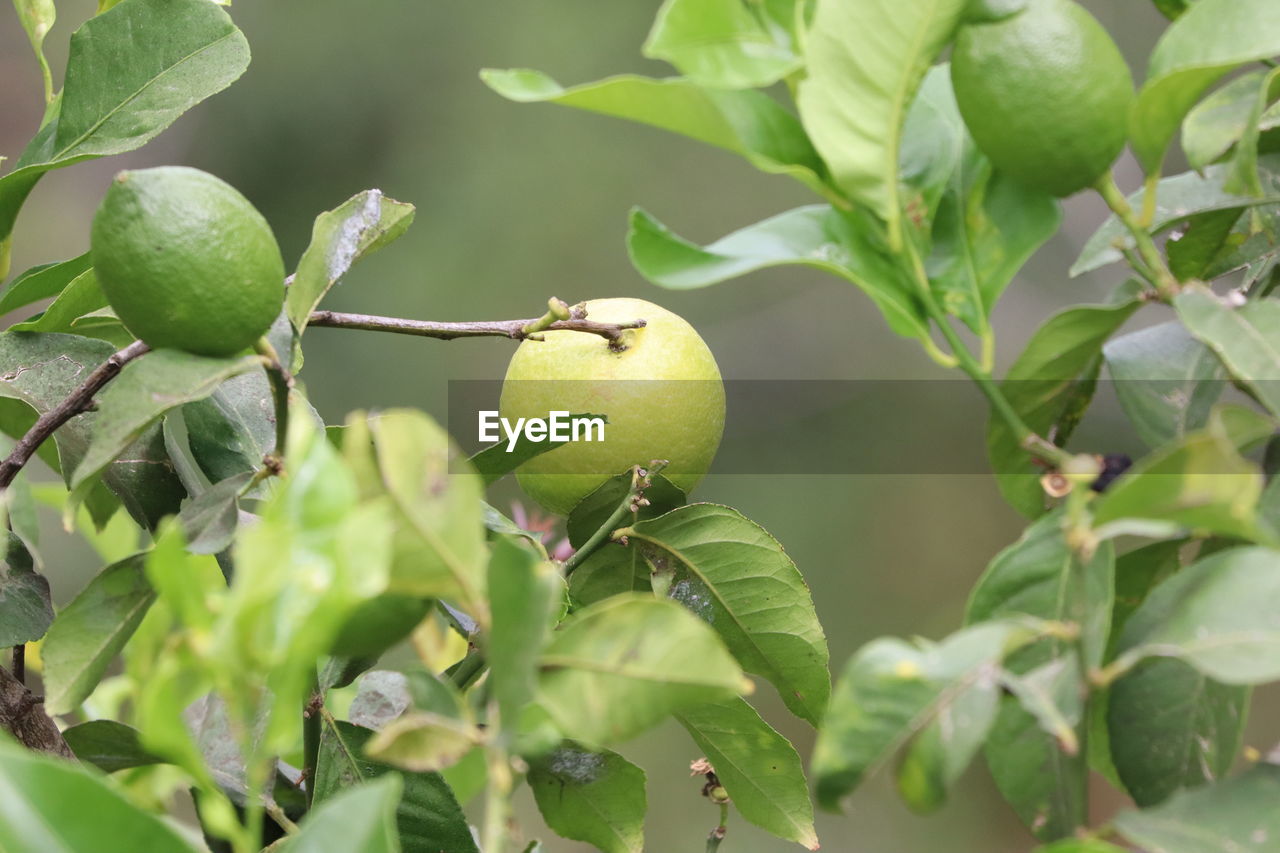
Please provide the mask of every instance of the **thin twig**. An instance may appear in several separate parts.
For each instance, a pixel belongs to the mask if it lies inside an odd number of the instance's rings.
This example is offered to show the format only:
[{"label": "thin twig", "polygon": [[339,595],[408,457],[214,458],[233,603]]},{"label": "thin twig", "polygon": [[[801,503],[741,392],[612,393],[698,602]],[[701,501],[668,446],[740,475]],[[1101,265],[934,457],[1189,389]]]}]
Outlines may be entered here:
[{"label": "thin twig", "polygon": [[[537,339],[537,332],[566,330],[593,334],[606,338],[614,348],[620,348],[624,331],[645,327],[646,320],[640,319],[624,323],[607,323],[594,321],[581,317],[560,320],[541,326],[541,318],[535,318],[499,321],[442,322],[327,311],[315,311],[310,315],[308,326],[316,326],[388,332],[445,340],[480,337],[505,337],[516,340]],[[528,331],[532,327],[537,331]]]},{"label": "thin twig", "polygon": [[275,447],[264,460],[264,469],[274,474],[281,474],[288,430],[289,396],[294,387],[294,378],[267,337],[263,336],[255,345],[255,349],[263,359],[273,395],[275,426]]},{"label": "thin twig", "polygon": [[55,407],[45,412],[17,443],[10,454],[0,464],[0,489],[7,488],[45,440],[70,419],[90,409],[94,396],[109,381],[118,374],[124,365],[149,351],[149,347],[141,341],[135,341],[112,355],[104,362],[92,371],[83,383]]},{"label": "thin twig", "polygon": [[581,564],[584,560],[609,538],[628,514],[636,515],[641,506],[649,505],[642,492],[651,484],[651,476],[661,470],[667,463],[663,460],[654,460],[647,469],[640,466],[633,466],[631,473],[631,486],[609,518],[563,563],[562,569],[565,577],[570,576]]},{"label": "thin twig", "polygon": [[[1156,246],[1143,221],[1146,212],[1141,216],[1135,212],[1124,195],[1117,186],[1109,170],[1095,184],[1096,190],[1133,238],[1138,255],[1154,277],[1154,285],[1161,300],[1169,303],[1178,292],[1180,286]],[[1147,198],[1155,198],[1149,191]]]}]

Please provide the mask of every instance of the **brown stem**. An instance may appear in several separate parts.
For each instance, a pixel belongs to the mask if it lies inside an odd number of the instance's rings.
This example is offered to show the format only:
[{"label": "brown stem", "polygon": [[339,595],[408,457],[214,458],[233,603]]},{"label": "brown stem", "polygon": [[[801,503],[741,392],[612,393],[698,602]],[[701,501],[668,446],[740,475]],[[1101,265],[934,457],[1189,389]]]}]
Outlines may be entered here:
[{"label": "brown stem", "polygon": [[0,727],[11,734],[17,741],[30,749],[74,760],[74,756],[55,723],[43,710],[43,699],[34,695],[22,683],[6,670],[0,667]]},{"label": "brown stem", "polygon": [[43,414],[18,442],[10,454],[0,464],[0,489],[7,488],[43,442],[67,421],[91,408],[94,395],[109,381],[118,374],[124,365],[149,351],[149,347],[140,341],[135,341],[112,355],[104,362],[92,371],[83,383],[57,405]]},{"label": "brown stem", "polygon": [[[576,316],[542,325],[539,318],[497,321],[441,322],[328,311],[314,311],[310,316],[308,325],[388,332],[447,340],[478,337],[505,337],[516,340],[537,339],[537,332],[544,330],[561,330],[576,331],[598,335],[608,340],[611,346],[619,349],[624,331],[644,327],[644,319],[618,324],[599,322]],[[531,326],[537,331],[528,331]]]},{"label": "brown stem", "polygon": [[25,667],[26,647],[25,643],[12,647],[12,655],[11,666],[13,677],[20,683],[25,685]]}]

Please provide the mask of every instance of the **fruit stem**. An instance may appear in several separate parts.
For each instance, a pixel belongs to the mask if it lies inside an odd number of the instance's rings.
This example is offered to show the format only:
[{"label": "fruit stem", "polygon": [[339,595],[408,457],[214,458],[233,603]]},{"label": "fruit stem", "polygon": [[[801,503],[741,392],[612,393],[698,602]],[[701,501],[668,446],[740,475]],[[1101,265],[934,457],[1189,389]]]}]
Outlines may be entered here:
[{"label": "fruit stem", "polygon": [[[441,322],[328,311],[315,311],[310,316],[308,325],[396,333],[445,340],[480,337],[504,337],[516,340],[523,340],[530,336],[524,329],[541,322],[544,318],[492,321]],[[593,334],[606,338],[615,349],[620,346],[625,331],[644,327],[647,323],[643,318],[623,323],[607,323],[592,321],[580,316],[571,316],[567,319],[552,321],[538,330],[566,330]]]},{"label": "fruit stem", "polygon": [[650,483],[650,475],[660,469],[656,463],[647,469],[634,465],[631,471],[632,480],[629,490],[609,517],[563,564],[562,568],[565,578],[569,577],[591,553],[607,540],[628,513],[636,514],[640,506],[639,500],[643,491]]},{"label": "fruit stem", "polygon": [[112,355],[104,362],[92,371],[82,384],[75,389],[62,401],[39,417],[18,442],[8,456],[0,464],[0,489],[6,489],[44,441],[70,419],[90,409],[93,404],[93,397],[131,361],[150,351],[150,347],[141,341],[135,341]]},{"label": "fruit stem", "polygon": [[264,468],[275,474],[283,473],[282,463],[288,429],[289,407],[289,395],[294,386],[294,379],[281,360],[279,355],[265,335],[255,343],[255,350],[264,359],[264,366],[271,384],[274,403],[275,427],[275,447],[263,458]]},{"label": "fruit stem", "polygon": [[[1095,189],[1132,236],[1139,256],[1154,275],[1156,292],[1162,301],[1171,302],[1179,288],[1177,280],[1170,271],[1148,231],[1122,192],[1115,183],[1113,175],[1108,171],[1101,176],[1095,185]],[[1147,198],[1151,199],[1150,205],[1154,212],[1154,192],[1147,192]],[[1144,214],[1148,204],[1144,202]]]}]

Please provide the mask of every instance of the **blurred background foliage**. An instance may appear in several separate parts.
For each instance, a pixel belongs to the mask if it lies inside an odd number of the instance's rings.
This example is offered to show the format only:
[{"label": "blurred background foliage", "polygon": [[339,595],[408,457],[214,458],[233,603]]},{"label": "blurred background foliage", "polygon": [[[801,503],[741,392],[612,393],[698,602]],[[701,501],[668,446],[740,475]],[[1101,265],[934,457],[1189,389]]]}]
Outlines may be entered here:
[{"label": "blurred background foliage", "polygon": [[[568,110],[511,104],[485,89],[476,75],[482,66],[543,68],[565,84],[631,71],[661,76],[669,70],[638,55],[659,0],[542,0],[538,3],[240,0],[231,10],[254,50],[246,77],[190,114],[140,152],[50,173],[31,197],[15,230],[14,270],[77,255],[87,247],[89,220],[114,171],[131,165],[186,164],[212,171],[241,189],[268,217],[291,264],[305,247],[314,215],[371,186],[418,206],[417,221],[404,239],[356,268],[330,296],[325,307],[430,319],[497,319],[537,315],[553,293],[569,301],[623,295],[654,300],[688,318],[706,338],[728,379],[963,379],[930,363],[915,342],[892,336],[871,304],[848,283],[794,267],[691,293],[664,292],[646,283],[629,267],[623,243],[628,209],[640,204],[689,239],[703,242],[813,198],[785,179],[764,177],[730,155],[646,128]],[[993,554],[1018,536],[1023,525],[984,476],[756,476],[736,474],[709,477],[694,497],[733,505],[764,525],[785,545],[810,583],[838,667],[861,644],[879,634],[940,636],[960,624],[966,593]],[[318,410],[332,423],[354,408],[412,405],[444,419],[449,379],[500,379],[513,345],[499,340],[444,342],[319,328],[308,335],[303,379]],[[925,820],[909,815],[883,779],[858,793],[848,816],[819,819],[823,849],[845,853],[1011,853],[1029,848],[1030,838],[998,799],[982,767],[976,765],[944,810]],[[1028,264],[995,311],[1000,363],[1008,365],[1038,323],[1063,304],[1101,300],[1119,280],[1115,266],[1072,281],[1064,272],[1105,213],[1101,202],[1087,194],[1068,201],[1065,228]],[[686,769],[697,750],[677,726],[671,725],[622,748],[649,773],[649,849],[698,851],[717,816]],[[919,427],[907,435],[853,406],[838,440],[909,456],[919,441],[972,458],[978,430],[962,424],[977,408],[943,406],[936,394],[900,394]],[[0,153],[14,157],[36,129],[42,109],[38,71],[15,16],[0,9]],[[1147,2],[1085,2],[1115,36],[1139,75],[1164,22]],[[45,548],[58,604],[99,568],[97,559],[49,520]],[[46,43],[54,69],[62,67],[69,32],[95,10],[93,0],[59,0],[59,21]],[[1100,406],[1078,444],[1096,449],[1127,443],[1112,406]],[[808,755],[813,736],[766,689],[759,697],[763,713]],[[787,847],[734,819],[724,849],[747,853]],[[1128,157],[1117,172],[1123,188],[1134,188],[1138,173]],[[527,830],[540,825],[527,794],[520,795]],[[507,484],[493,502],[504,507],[518,496]],[[549,851],[579,851],[581,846],[552,840]]]}]

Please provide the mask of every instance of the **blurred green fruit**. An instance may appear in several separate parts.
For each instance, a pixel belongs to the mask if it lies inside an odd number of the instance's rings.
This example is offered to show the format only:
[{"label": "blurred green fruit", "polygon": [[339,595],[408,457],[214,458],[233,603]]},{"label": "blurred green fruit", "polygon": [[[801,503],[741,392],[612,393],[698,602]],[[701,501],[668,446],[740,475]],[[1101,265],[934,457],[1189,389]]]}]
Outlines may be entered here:
[{"label": "blurred green fruit", "polygon": [[284,294],[284,267],[279,248],[267,222],[245,197],[220,179],[198,170],[184,167],[166,167],[118,173],[94,217],[91,234],[92,256],[96,276],[113,310],[130,332],[154,348],[173,348],[208,356],[229,356],[250,346],[267,331],[281,310]]},{"label": "blurred green fruit", "polygon": [[1128,65],[1108,33],[1090,13],[1072,0],[1031,0],[1021,12],[996,22],[972,24],[960,27],[951,60],[951,75],[959,108],[975,142],[997,169],[1025,185],[1062,198],[1090,186],[1109,169],[1127,142],[1128,112],[1133,95],[1132,77]]},{"label": "blurred green fruit", "polygon": [[616,352],[602,336],[567,330],[545,332],[545,341],[523,341],[510,362],[503,387],[499,414],[513,423],[516,418],[548,418],[551,411],[607,416],[604,441],[573,441],[527,461],[516,472],[522,490],[547,510],[564,516],[605,481],[633,465],[667,460],[663,475],[687,494],[708,471],[723,433],[725,413],[724,387],[715,359],[698,333],[679,316],[645,300],[613,298],[586,302],[589,320],[619,324],[644,318],[646,327],[624,332],[624,349]]}]

